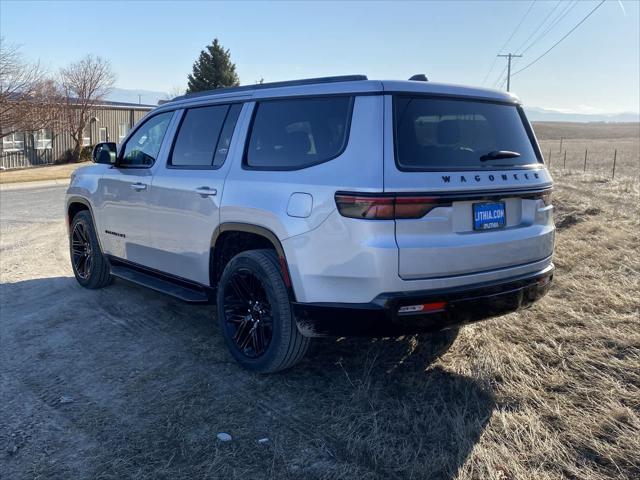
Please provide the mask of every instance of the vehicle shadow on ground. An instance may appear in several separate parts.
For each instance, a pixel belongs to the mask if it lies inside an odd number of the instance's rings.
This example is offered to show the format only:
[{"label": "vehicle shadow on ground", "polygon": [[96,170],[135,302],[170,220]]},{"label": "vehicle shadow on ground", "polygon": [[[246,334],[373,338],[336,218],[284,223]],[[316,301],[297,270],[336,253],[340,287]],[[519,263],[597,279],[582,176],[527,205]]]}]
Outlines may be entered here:
[{"label": "vehicle shadow on ground", "polygon": [[[447,350],[456,335],[391,339],[318,339],[309,355],[298,367],[269,377],[243,371],[228,355],[210,306],[191,306],[122,281],[99,291],[84,290],[70,277],[55,277],[0,285],[3,359],[7,376],[1,408],[9,444],[1,446],[0,461],[8,466],[8,474],[87,478],[136,476],[140,478],[224,477],[229,478],[454,478],[478,441],[495,406],[490,388],[470,377],[454,373],[433,362]],[[220,432],[230,432],[234,440],[223,444],[215,436]]]}]

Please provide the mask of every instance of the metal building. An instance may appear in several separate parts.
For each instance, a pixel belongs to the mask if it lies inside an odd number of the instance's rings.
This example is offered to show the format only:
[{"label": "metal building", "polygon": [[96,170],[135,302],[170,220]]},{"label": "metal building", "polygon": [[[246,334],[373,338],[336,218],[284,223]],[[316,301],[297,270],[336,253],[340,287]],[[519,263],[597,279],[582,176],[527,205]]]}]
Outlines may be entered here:
[{"label": "metal building", "polygon": [[[39,165],[52,164],[65,158],[74,145],[74,141],[68,132],[58,132],[47,129],[36,132],[19,132],[3,137],[0,143],[0,168],[7,169],[22,168]],[[120,142],[139,119],[156,106],[121,102],[104,101],[99,105],[95,107],[95,111],[84,133],[83,146],[91,146],[103,141]]]}]

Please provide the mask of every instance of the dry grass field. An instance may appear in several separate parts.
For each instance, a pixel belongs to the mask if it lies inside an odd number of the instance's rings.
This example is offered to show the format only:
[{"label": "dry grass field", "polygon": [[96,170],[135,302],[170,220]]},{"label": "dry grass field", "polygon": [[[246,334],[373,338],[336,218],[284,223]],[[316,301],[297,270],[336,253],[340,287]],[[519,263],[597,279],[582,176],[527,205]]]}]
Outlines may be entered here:
[{"label": "dry grass field", "polygon": [[[616,167],[616,176],[631,177],[640,180],[640,123],[622,123],[616,124],[590,123],[535,122],[533,125],[546,161],[551,163],[551,169],[581,172],[584,170],[585,149],[587,152],[587,163],[586,172],[606,177],[611,178],[615,150],[617,150]],[[566,150],[566,166],[563,158]],[[562,138],[562,148],[559,147]]]},{"label": "dry grass field", "polygon": [[[630,160],[629,173],[612,181],[602,176],[554,170],[557,237],[555,284],[547,297],[530,309],[463,328],[456,338],[407,337],[395,339],[323,339],[298,367],[278,375],[260,376],[241,370],[228,356],[209,307],[190,307],[156,293],[121,282],[97,292],[77,287],[70,272],[63,219],[28,223],[22,214],[2,213],[7,223],[0,238],[2,331],[0,355],[3,381],[0,402],[0,471],[10,478],[174,479],[178,478],[281,479],[631,480],[640,479],[640,187]],[[234,439],[222,444],[215,435],[224,430]],[[542,142],[554,140],[539,130]],[[608,136],[593,141],[613,142]],[[74,400],[62,403],[62,394]]]}]

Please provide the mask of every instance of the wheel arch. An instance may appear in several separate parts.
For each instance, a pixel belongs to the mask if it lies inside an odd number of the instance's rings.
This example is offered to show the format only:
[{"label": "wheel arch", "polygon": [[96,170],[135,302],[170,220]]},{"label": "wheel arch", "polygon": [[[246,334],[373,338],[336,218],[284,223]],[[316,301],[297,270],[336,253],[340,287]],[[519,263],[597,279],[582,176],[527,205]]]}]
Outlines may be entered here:
[{"label": "wheel arch", "polygon": [[72,196],[67,199],[66,206],[66,220],[68,231],[74,218],[77,213],[84,210],[89,211],[95,231],[101,250],[102,250],[101,237],[98,230],[92,206],[88,199],[80,196]]},{"label": "wheel arch", "polygon": [[276,253],[279,260],[281,272],[291,300],[295,302],[295,295],[292,284],[287,261],[283,246],[274,232],[265,227],[246,223],[226,222],[218,226],[214,232],[211,241],[210,266],[210,285],[216,288],[224,267],[233,256],[244,251],[259,248],[272,248]]}]

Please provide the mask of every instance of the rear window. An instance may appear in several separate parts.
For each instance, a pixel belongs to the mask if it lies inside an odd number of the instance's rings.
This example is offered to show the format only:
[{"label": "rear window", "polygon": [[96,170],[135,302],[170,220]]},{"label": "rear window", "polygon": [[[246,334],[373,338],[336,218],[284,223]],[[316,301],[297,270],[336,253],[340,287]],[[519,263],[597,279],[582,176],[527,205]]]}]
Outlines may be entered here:
[{"label": "rear window", "polygon": [[345,149],[352,102],[352,97],[323,97],[318,98],[273,100],[259,103],[255,114],[246,157],[246,165],[252,168],[282,170],[290,170],[303,168],[329,160],[339,155]]},{"label": "rear window", "polygon": [[518,108],[512,105],[457,99],[441,99],[405,96],[394,96],[394,116],[396,159],[398,167],[402,170],[424,170],[502,168],[518,167],[540,163],[539,161]]}]

